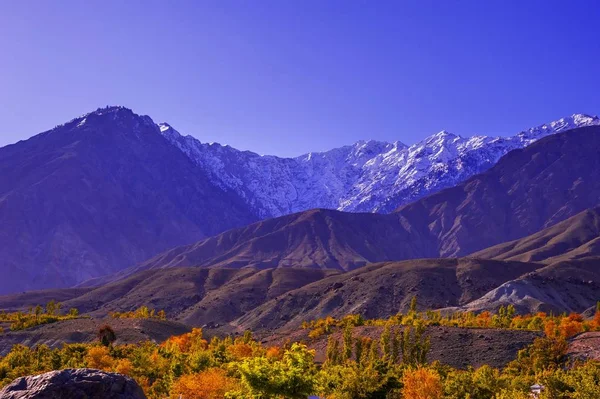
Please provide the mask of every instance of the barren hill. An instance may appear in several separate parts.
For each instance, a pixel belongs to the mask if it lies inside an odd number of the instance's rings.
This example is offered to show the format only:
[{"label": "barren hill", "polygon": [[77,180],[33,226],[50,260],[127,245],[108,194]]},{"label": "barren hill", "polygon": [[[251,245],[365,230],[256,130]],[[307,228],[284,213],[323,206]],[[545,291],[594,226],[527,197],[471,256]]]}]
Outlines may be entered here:
[{"label": "barren hill", "polygon": [[591,257],[579,260],[561,261],[544,267],[503,284],[476,300],[468,304],[465,309],[477,311],[495,309],[502,305],[513,304],[519,312],[529,313],[541,311],[558,313],[567,312],[577,312],[581,313],[594,306],[600,297],[600,257]]},{"label": "barren hill", "polygon": [[554,263],[565,260],[571,260],[600,255],[600,206],[584,211],[564,221],[524,238],[497,245],[475,253],[469,256],[485,259],[514,260],[530,262]]}]

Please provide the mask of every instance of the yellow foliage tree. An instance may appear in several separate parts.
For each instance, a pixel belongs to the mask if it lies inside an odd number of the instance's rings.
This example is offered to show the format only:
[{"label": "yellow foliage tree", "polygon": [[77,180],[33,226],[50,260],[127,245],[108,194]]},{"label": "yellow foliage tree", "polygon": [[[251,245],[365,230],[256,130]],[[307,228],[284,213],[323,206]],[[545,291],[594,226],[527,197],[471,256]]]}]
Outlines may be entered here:
[{"label": "yellow foliage tree", "polygon": [[104,370],[112,370],[113,360],[110,354],[108,348],[103,346],[96,346],[89,349],[86,358],[85,358],[87,366],[90,368]]}]

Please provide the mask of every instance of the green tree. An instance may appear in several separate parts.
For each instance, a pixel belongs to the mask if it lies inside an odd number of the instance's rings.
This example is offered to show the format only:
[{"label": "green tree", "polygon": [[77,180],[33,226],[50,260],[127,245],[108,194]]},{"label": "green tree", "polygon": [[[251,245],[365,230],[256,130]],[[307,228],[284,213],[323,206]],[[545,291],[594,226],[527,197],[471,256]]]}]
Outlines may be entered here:
[{"label": "green tree", "polygon": [[426,364],[427,360],[427,355],[430,349],[430,338],[424,336],[425,326],[421,320],[418,320],[413,328],[409,326],[404,327],[401,349],[402,355],[402,363],[412,366],[417,366]]},{"label": "green tree", "polygon": [[[281,360],[271,360],[264,357],[249,358],[238,364],[238,370],[242,378],[242,382],[251,397],[260,398],[278,398],[305,399],[316,392],[316,370],[314,364],[314,351],[308,350],[305,345],[294,343],[290,349],[285,351]],[[240,398],[248,396],[241,392],[233,395]]]},{"label": "green tree", "polygon": [[347,323],[344,328],[343,333],[343,361],[347,361],[351,359],[354,345],[353,338],[353,326],[349,323]]}]

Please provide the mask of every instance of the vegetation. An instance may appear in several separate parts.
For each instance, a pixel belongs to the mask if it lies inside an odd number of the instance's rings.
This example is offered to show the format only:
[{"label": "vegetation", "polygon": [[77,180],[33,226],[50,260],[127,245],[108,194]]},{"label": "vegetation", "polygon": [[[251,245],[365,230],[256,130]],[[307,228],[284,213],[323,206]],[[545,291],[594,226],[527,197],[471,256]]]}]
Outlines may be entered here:
[{"label": "vegetation", "polygon": [[[10,330],[21,330],[33,327],[39,325],[51,323],[63,320],[73,319],[79,317],[79,313],[77,309],[73,308],[66,314],[59,314],[62,308],[61,304],[54,301],[49,301],[44,308],[40,305],[30,308],[28,312],[26,313],[18,311],[18,312],[7,313],[3,311],[0,314],[0,322],[10,323]],[[0,334],[4,331],[0,330]]]},{"label": "vegetation", "polygon": [[146,306],[142,306],[134,311],[124,312],[117,312],[111,313],[111,317],[117,319],[126,319],[130,318],[141,319],[153,319],[166,320],[166,314],[164,310],[161,310],[157,312],[153,309],[151,309]]},{"label": "vegetation", "polygon": [[[205,339],[201,329],[194,329],[189,333],[172,337],[162,343],[145,342],[135,345],[113,345],[116,337],[109,325],[99,329],[97,344],[71,344],[55,349],[42,345],[32,348],[17,344],[0,362],[0,387],[20,376],[65,368],[90,367],[129,375],[139,383],[149,398],[236,399],[303,398],[314,395],[330,399],[529,399],[529,387],[536,382],[546,386],[539,399],[591,399],[600,397],[600,362],[574,362],[568,360],[566,338],[577,331],[597,328],[596,322],[600,316],[588,321],[576,315],[549,316],[543,315],[515,316],[509,308],[490,316],[449,316],[445,318],[431,312],[419,313],[414,309],[406,315],[399,315],[386,320],[366,320],[354,315],[338,320],[330,318],[308,323],[311,328],[331,332],[341,327],[339,334],[329,334],[325,363],[315,363],[314,352],[302,343],[286,344],[280,347],[265,347],[247,331],[243,336]],[[457,320],[461,326],[477,325],[488,318],[502,328],[518,328],[527,321],[547,333],[519,353],[503,370],[488,366],[460,370],[428,360],[429,343],[424,327],[435,322],[442,324]],[[382,332],[378,340],[360,335],[356,325],[382,325]]]},{"label": "vegetation", "polygon": [[[569,338],[581,332],[600,330],[600,311],[597,311],[594,318],[590,320],[586,320],[580,315],[576,313],[556,315],[549,315],[543,312],[525,315],[518,315],[512,305],[500,307],[497,313],[493,314],[487,311],[476,314],[472,312],[457,312],[443,316],[440,311],[417,312],[416,298],[412,298],[410,311],[405,314],[400,313],[387,319],[364,320],[360,315],[348,315],[340,319],[329,317],[303,323],[303,328],[310,330],[309,337],[314,339],[326,334],[342,329],[347,325],[356,326],[368,325],[373,326],[384,326],[388,325],[401,326],[441,326],[467,328],[494,328],[539,331],[544,331],[547,336]],[[600,308],[600,301],[597,306]]]}]

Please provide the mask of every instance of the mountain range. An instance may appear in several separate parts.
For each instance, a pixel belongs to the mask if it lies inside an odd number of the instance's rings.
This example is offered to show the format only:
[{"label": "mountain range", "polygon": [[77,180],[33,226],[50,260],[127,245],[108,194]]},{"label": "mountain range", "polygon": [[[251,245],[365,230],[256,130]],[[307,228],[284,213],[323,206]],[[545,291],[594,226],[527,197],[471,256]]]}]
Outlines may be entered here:
[{"label": "mountain range", "polygon": [[[378,317],[404,309],[411,297],[417,294],[426,306],[482,310],[508,302],[526,310],[586,310],[597,290],[592,258],[598,254],[596,207],[600,202],[600,120],[579,114],[504,138],[462,138],[443,131],[409,147],[400,143],[363,142],[322,153],[313,153],[294,158],[263,156],[217,144],[206,144],[122,107],[108,107],[92,112],[25,141],[0,149],[0,268],[7,277],[0,282],[0,293],[73,286],[88,280],[82,287],[28,293],[0,298],[0,308],[16,308],[51,295],[83,311],[100,315],[145,304],[164,309],[186,324],[223,324],[229,329],[295,327],[302,319],[355,311]],[[571,270],[571,280],[549,297],[542,288],[565,270]]]},{"label": "mountain range", "polygon": [[[543,245],[552,238],[536,239],[536,233],[545,237],[560,234],[566,223],[574,226],[576,238],[587,232],[578,243],[567,245],[568,235],[562,234],[555,256],[575,254],[570,248],[596,238],[594,211],[583,212],[600,204],[600,127],[591,126],[549,136],[521,150],[516,150],[505,156],[492,168],[461,183],[401,207],[391,214],[353,213],[322,209],[311,210],[261,221],[247,226],[231,230],[195,243],[171,249],[116,275],[112,279],[147,269],[171,267],[254,267],[262,269],[276,267],[304,267],[349,271],[370,263],[422,258],[462,257],[495,245],[533,235],[538,250],[544,252]],[[521,260],[497,255],[502,249],[491,249],[473,254],[482,259]],[[555,225],[580,213],[576,220]],[[585,255],[595,254],[595,246]],[[585,218],[586,222],[577,223],[578,218]],[[550,231],[542,230],[554,226]]]},{"label": "mountain range", "polygon": [[579,127],[600,125],[600,118],[580,114],[576,114],[506,137],[477,136],[466,138],[443,131],[410,146],[400,142],[360,141],[354,144],[319,153],[310,153],[294,158],[281,158],[273,156],[264,156],[215,143],[202,143],[193,136],[183,136],[167,123],[160,124],[160,130],[166,138],[205,170],[212,182],[223,189],[237,193],[253,210],[260,219],[274,217],[314,208],[324,208],[352,212],[378,212],[389,213],[398,207],[444,188],[450,187],[475,174],[485,171],[511,150],[522,148],[546,136]]}]

